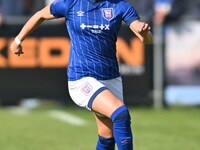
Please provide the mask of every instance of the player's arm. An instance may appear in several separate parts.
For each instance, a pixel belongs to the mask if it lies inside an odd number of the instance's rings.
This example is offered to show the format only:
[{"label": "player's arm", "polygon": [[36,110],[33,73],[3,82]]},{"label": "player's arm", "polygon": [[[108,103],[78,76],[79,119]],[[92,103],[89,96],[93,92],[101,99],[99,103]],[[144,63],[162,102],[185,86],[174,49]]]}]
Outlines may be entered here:
[{"label": "player's arm", "polygon": [[130,28],[143,43],[148,44],[152,44],[153,40],[153,37],[150,31],[151,28],[150,27],[146,22],[143,22],[139,20],[136,20],[132,22],[129,27],[130,27]]},{"label": "player's arm", "polygon": [[23,54],[22,48],[21,46],[21,42],[35,29],[45,20],[55,19],[54,18],[56,17],[54,16],[50,13],[50,5],[49,5],[47,6],[41,10],[35,13],[26,23],[23,27],[22,29],[16,37],[14,41],[11,43],[10,50],[15,54],[19,56],[22,54]]}]

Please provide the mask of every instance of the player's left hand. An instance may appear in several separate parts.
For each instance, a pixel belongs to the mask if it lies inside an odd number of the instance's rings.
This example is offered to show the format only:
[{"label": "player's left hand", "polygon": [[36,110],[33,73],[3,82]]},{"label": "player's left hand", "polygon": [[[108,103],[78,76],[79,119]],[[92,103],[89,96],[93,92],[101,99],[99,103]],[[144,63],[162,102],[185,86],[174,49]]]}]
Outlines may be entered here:
[{"label": "player's left hand", "polygon": [[11,52],[19,56],[24,53],[22,49],[22,46],[17,44],[15,41],[13,41],[10,46],[10,50],[13,51]]},{"label": "player's left hand", "polygon": [[148,23],[144,22],[140,22],[138,25],[138,32],[141,33],[145,33],[149,31],[150,31],[151,28]]}]

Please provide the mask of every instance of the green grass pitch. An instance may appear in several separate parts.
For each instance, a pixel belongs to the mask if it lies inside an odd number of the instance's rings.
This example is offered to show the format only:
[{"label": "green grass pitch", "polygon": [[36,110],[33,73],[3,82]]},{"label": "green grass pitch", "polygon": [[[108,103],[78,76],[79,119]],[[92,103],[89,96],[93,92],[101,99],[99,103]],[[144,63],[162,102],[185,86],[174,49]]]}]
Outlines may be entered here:
[{"label": "green grass pitch", "polygon": [[[87,122],[87,124],[82,126],[75,126],[52,117],[49,114],[52,108],[42,108],[30,111],[30,112],[21,114],[12,111],[8,108],[0,108],[0,150],[95,150],[95,148],[97,137],[97,131],[94,119],[93,114],[86,110],[75,107],[71,107],[67,108],[62,108],[62,111],[72,114],[79,117]],[[134,144],[135,150],[200,150],[200,108],[179,108],[161,109],[157,110],[153,109],[137,108],[130,108],[132,119],[132,127],[134,135]],[[60,108],[53,108],[54,110]]]}]

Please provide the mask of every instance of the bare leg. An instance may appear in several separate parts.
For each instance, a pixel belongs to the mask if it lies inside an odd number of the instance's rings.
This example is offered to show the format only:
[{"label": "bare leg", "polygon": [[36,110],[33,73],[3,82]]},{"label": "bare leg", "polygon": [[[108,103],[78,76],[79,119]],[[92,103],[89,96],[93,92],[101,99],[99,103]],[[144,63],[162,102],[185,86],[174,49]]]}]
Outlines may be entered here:
[{"label": "bare leg", "polygon": [[93,102],[92,106],[92,110],[95,112],[102,114],[107,117],[110,118],[112,114],[115,110],[121,106],[122,106],[125,104],[121,101],[108,90],[105,90],[99,94],[95,99]]},{"label": "bare leg", "polygon": [[108,118],[106,117],[102,117],[95,114],[96,121],[97,123],[98,131],[98,135],[103,136],[101,137],[109,138],[113,137],[113,130],[112,132],[113,125],[112,121]]}]

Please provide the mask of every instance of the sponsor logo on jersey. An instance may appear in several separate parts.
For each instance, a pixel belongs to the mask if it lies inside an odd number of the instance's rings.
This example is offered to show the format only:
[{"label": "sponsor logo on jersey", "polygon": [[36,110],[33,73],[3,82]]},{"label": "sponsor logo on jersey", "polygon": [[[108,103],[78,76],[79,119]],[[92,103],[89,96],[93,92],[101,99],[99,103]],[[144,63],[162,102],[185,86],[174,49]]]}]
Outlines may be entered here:
[{"label": "sponsor logo on jersey", "polygon": [[110,30],[110,26],[111,25],[107,24],[102,25],[104,24],[98,25],[87,25],[83,23],[79,26],[83,29],[87,28],[91,29],[95,29],[106,30]]},{"label": "sponsor logo on jersey", "polygon": [[83,30],[87,28],[87,29],[91,30],[92,33],[102,33],[103,29],[105,31],[106,30],[110,30],[110,25],[108,24],[94,25],[89,25],[82,23],[80,26],[81,29]]},{"label": "sponsor logo on jersey", "polygon": [[103,8],[102,10],[102,14],[105,19],[109,21],[114,17],[113,10],[113,8]]}]

